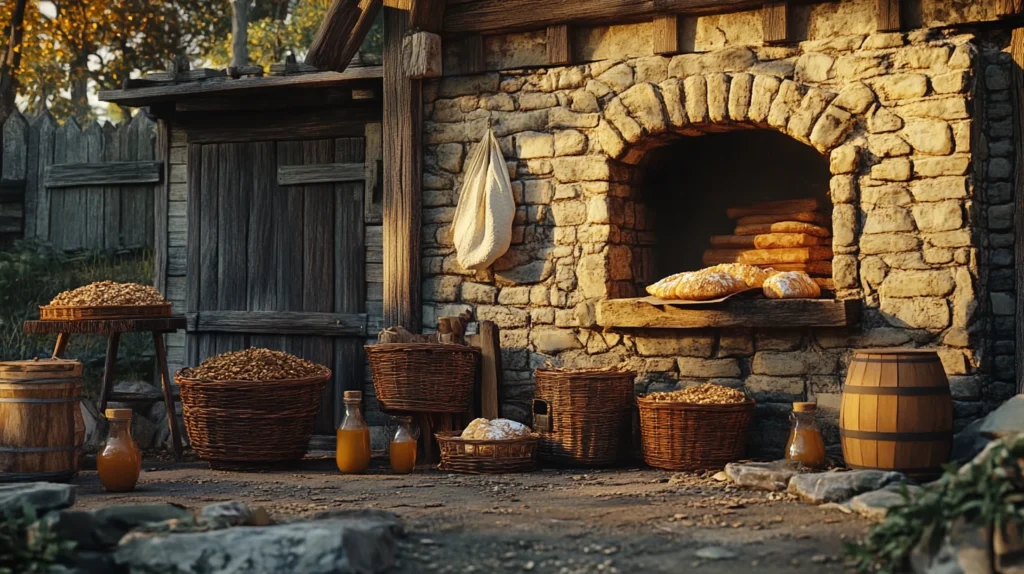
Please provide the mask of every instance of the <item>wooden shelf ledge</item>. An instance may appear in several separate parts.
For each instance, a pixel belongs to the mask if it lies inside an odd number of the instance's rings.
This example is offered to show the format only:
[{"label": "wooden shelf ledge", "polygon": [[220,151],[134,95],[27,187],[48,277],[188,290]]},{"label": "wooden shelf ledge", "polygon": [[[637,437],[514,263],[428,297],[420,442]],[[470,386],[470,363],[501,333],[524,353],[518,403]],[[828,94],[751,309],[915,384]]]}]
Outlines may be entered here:
[{"label": "wooden shelf ledge", "polygon": [[614,299],[598,302],[596,310],[597,324],[603,327],[682,329],[716,327],[786,328],[795,327],[842,327],[860,322],[861,302],[857,300],[794,299],[782,300],[759,299],[732,300],[717,304],[677,306],[655,306],[637,299]]}]

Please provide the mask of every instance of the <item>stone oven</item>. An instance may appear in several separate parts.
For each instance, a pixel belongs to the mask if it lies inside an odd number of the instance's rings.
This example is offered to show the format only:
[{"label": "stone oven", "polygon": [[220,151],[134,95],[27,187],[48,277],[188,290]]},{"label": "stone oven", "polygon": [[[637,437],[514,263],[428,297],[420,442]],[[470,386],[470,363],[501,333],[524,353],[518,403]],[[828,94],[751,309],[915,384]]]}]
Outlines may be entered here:
[{"label": "stone oven", "polygon": [[[557,66],[506,65],[510,58],[523,62],[544,38],[527,32],[490,37],[484,45],[484,64],[499,71],[446,77],[423,83],[424,153],[422,229],[423,323],[467,309],[503,328],[506,415],[525,421],[532,392],[532,369],[549,362],[569,366],[621,366],[635,370],[638,394],[710,381],[747,389],[759,402],[754,445],[762,455],[777,454],[784,444],[792,401],[816,400],[825,412],[835,414],[852,348],[921,346],[937,348],[952,385],[959,427],[1014,393],[1012,245],[1013,118],[1009,102],[1012,59],[1004,51],[1009,35],[928,25],[908,32],[878,32],[874,2],[852,1],[800,8],[800,42],[766,45],[755,12],[692,18],[691,54],[651,54],[652,22],[587,30],[571,36],[576,64]],[[723,210],[732,204],[815,196],[831,207],[834,299],[785,310],[781,301],[670,312],[632,301],[648,283],[673,272],[699,267],[709,233],[729,233]],[[459,269],[448,235],[467,155],[491,124],[503,147],[519,207],[512,249],[486,273]],[[458,54],[446,51],[445,74],[461,65]]]}]

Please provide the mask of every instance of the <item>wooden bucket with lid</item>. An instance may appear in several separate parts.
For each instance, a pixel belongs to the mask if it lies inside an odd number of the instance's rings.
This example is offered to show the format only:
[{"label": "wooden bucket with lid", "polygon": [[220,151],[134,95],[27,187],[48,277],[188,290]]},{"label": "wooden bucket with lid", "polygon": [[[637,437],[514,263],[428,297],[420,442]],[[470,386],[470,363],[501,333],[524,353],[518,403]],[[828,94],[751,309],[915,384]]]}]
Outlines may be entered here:
[{"label": "wooden bucket with lid", "polygon": [[50,359],[46,360],[0,362],[0,430],[0,482],[47,481],[66,481],[74,477],[78,469],[78,461],[84,439],[85,429],[80,407],[82,365],[77,361]]},{"label": "wooden bucket with lid", "polygon": [[941,466],[949,461],[953,436],[953,408],[949,384],[940,359],[933,349],[858,349],[850,363],[842,398],[840,421],[840,430],[843,453],[848,467],[856,469],[874,469],[900,471],[915,479],[928,479],[942,474]]}]

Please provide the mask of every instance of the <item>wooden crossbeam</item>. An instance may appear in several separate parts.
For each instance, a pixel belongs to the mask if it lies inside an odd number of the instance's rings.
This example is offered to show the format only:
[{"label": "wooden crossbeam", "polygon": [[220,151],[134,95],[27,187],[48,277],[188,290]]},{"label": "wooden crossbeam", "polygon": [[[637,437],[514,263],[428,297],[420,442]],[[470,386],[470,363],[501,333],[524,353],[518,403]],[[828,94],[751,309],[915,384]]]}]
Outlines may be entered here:
[{"label": "wooden crossbeam", "polygon": [[278,185],[285,186],[309,185],[323,183],[336,183],[358,181],[363,181],[366,177],[366,169],[363,163],[333,163],[329,164],[299,165],[279,166],[277,176]]},{"label": "wooden crossbeam", "polygon": [[209,332],[236,333],[268,333],[288,335],[363,336],[367,334],[367,315],[360,313],[329,313],[268,311],[202,311],[195,313],[186,313],[187,331],[192,333]]},{"label": "wooden crossbeam", "polygon": [[44,173],[44,185],[51,188],[118,185],[129,185],[159,183],[162,178],[163,162],[157,161],[137,161],[135,162],[125,162],[58,164],[47,166]]},{"label": "wooden crossbeam", "polygon": [[766,3],[762,9],[763,30],[764,42],[771,44],[778,44],[790,41],[788,30],[789,3],[786,1]]},{"label": "wooden crossbeam", "polygon": [[894,32],[902,30],[902,20],[900,2],[902,0],[876,0],[877,30],[882,31]]},{"label": "wooden crossbeam", "polygon": [[564,24],[547,26],[546,35],[547,61],[548,65],[567,65],[572,63],[572,57],[570,39],[570,31],[568,26]]},{"label": "wooden crossbeam", "polygon": [[678,18],[674,13],[667,15],[659,15],[654,17],[652,34],[653,38],[653,53],[660,55],[668,55],[680,52],[680,44]]}]

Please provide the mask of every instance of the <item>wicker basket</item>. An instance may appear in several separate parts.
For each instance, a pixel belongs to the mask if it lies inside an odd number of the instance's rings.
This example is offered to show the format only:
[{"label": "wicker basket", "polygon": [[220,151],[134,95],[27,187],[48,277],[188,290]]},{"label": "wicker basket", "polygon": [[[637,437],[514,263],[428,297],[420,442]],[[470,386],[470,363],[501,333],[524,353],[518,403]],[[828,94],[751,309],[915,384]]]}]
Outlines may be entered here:
[{"label": "wicker basket", "polygon": [[523,438],[507,440],[463,440],[458,437],[460,432],[440,432],[435,434],[440,448],[441,462],[438,470],[472,474],[495,474],[529,472],[536,469],[537,434]]},{"label": "wicker basket", "polygon": [[726,463],[742,458],[747,437],[747,433],[755,411],[755,403],[752,399],[744,403],[719,405],[708,405],[650,400],[646,398],[638,398],[643,456],[648,465],[661,469],[694,471],[723,468]]},{"label": "wicker basket", "polygon": [[40,320],[82,320],[155,317],[169,317],[172,313],[172,307],[170,303],[151,305],[65,306],[50,305],[40,307]]},{"label": "wicker basket", "polygon": [[479,349],[465,345],[422,343],[371,344],[365,347],[372,374],[374,388],[377,400],[385,411],[427,412],[440,413],[463,413],[471,409],[477,364],[480,353]]},{"label": "wicker basket", "polygon": [[188,378],[188,369],[182,369],[175,374],[175,380],[180,386],[184,422],[192,447],[200,457],[214,465],[225,463],[272,463],[298,460],[305,456],[321,404],[323,391],[331,373],[311,378],[259,382],[247,381],[202,381]]},{"label": "wicker basket", "polygon": [[540,435],[538,452],[541,459],[562,464],[590,466],[612,465],[621,462],[630,452],[632,428],[634,373],[626,371],[592,370],[553,370],[541,369],[536,371],[536,398],[533,405],[534,428]]}]

